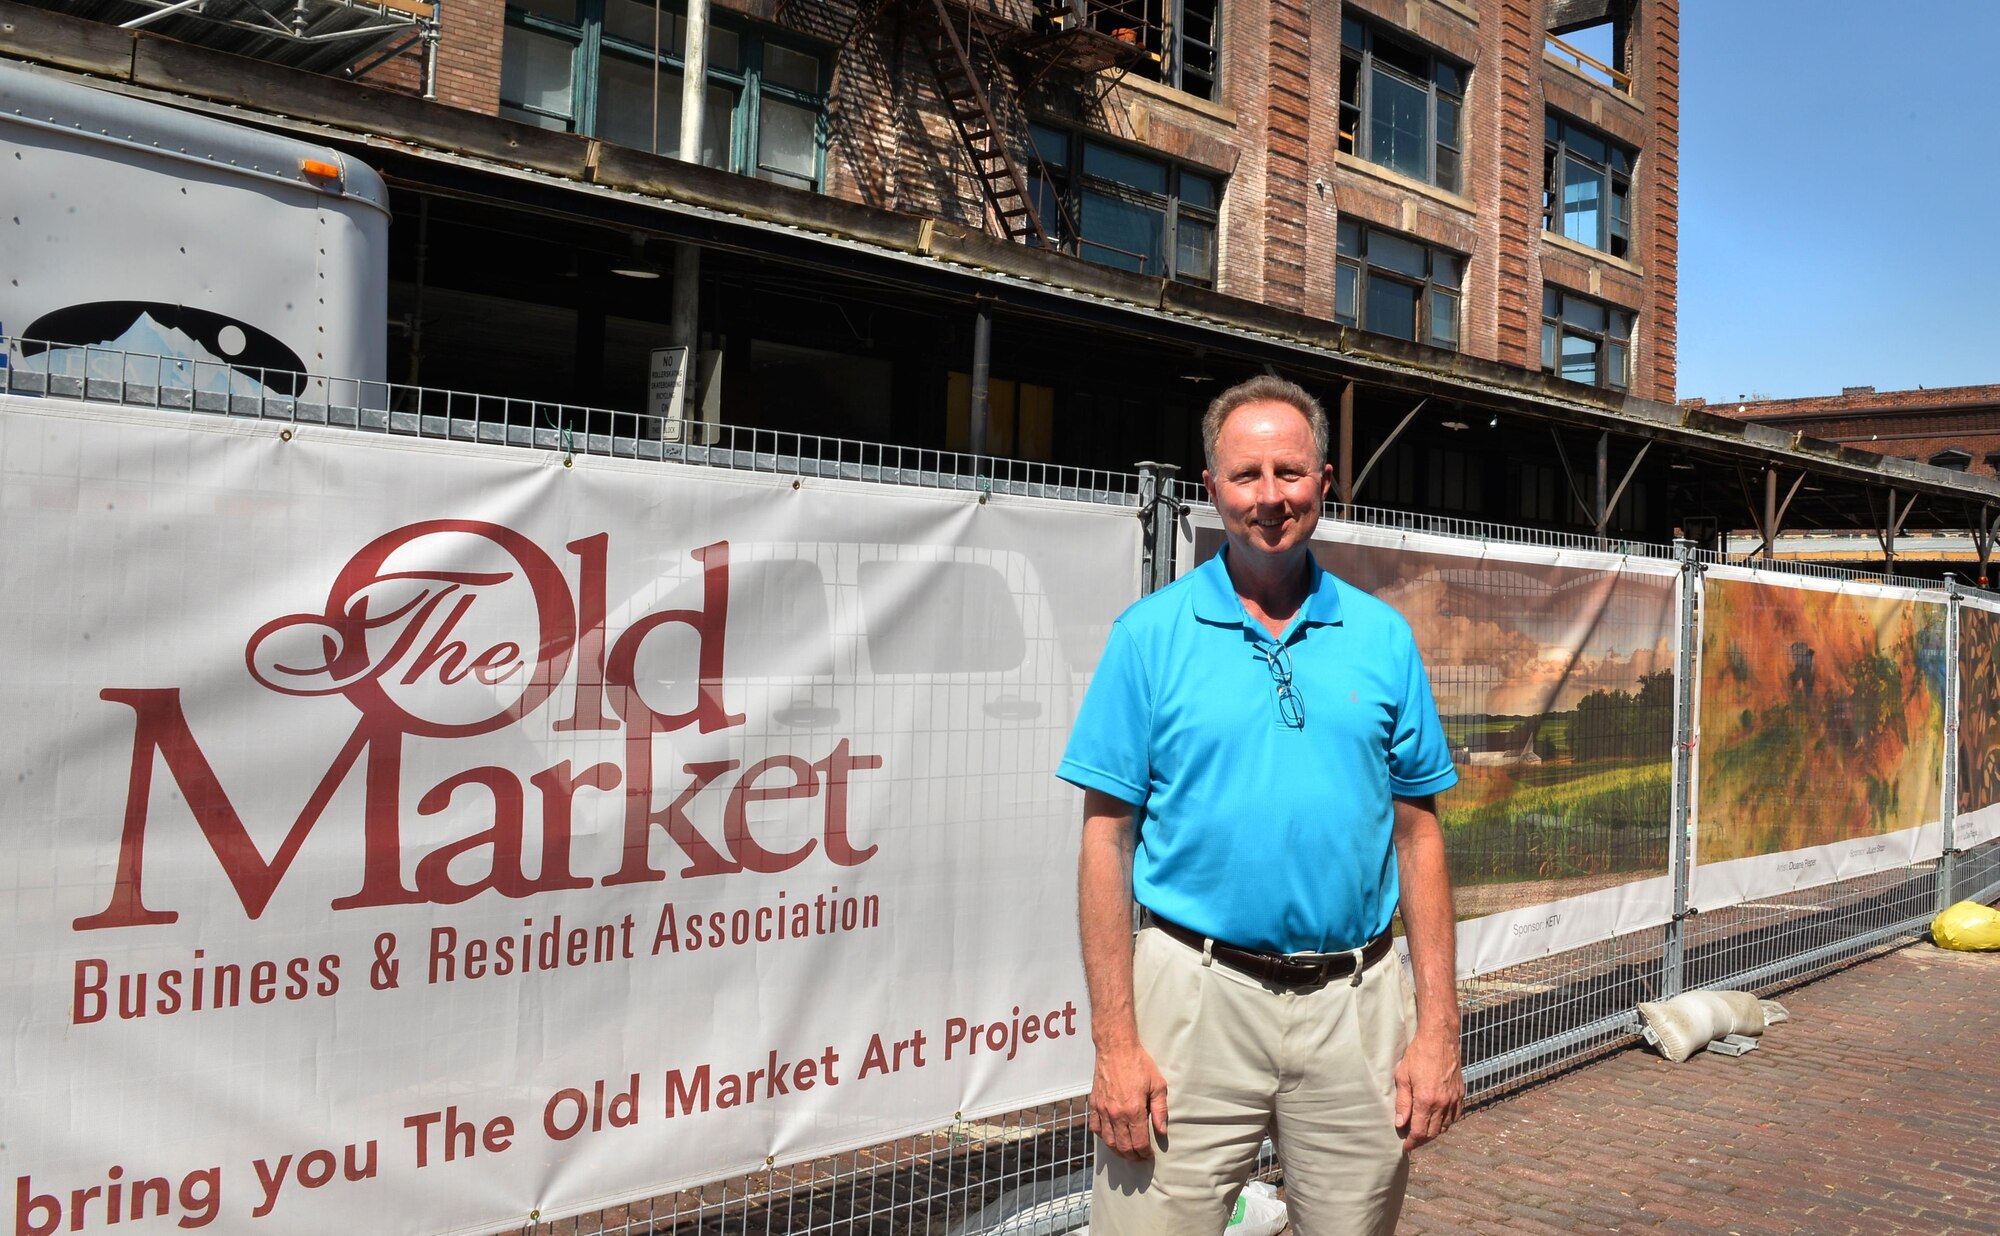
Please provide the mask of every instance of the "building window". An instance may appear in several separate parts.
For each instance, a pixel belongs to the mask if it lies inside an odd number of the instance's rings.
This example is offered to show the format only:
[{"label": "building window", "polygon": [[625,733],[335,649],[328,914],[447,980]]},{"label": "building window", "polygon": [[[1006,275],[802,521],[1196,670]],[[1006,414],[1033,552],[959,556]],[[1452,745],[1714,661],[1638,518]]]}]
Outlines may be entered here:
[{"label": "building window", "polygon": [[1222,181],[1218,178],[1065,130],[1039,124],[1031,125],[1034,150],[1030,162],[1030,193],[1044,228],[1064,250],[1107,266],[1213,287],[1217,258],[1217,220]]},{"label": "building window", "polygon": [[1058,0],[1041,6],[1045,13],[1052,13],[1058,28],[1069,28],[1069,23],[1080,19],[1092,29],[1141,47],[1145,53],[1128,71],[1204,99],[1219,99],[1219,0]]},{"label": "building window", "polygon": [[1335,320],[1342,324],[1450,350],[1458,349],[1460,294],[1466,258],[1454,253],[1428,246],[1413,239],[1343,219],[1339,224]]},{"label": "building window", "polygon": [[1542,338],[1542,369],[1567,380],[1602,387],[1625,389],[1629,384],[1628,366],[1634,314],[1629,310],[1612,306],[1550,285],[1545,285]]},{"label": "building window", "polygon": [[1551,113],[1545,121],[1544,229],[1623,259],[1629,255],[1631,175],[1637,152],[1602,135]]},{"label": "building window", "polygon": [[1462,173],[1461,122],[1466,68],[1354,17],[1343,16],[1338,149],[1453,193],[1460,192]]},{"label": "building window", "polygon": [[1523,461],[1520,465],[1518,516],[1524,523],[1547,525],[1557,523],[1559,515],[1566,514],[1559,485],[1561,479],[1552,465]]},{"label": "building window", "polygon": [[[581,133],[655,153],[678,156],[685,36],[684,17],[634,0],[510,0],[502,63],[501,115],[547,128]],[[810,190],[822,185],[827,60],[816,51],[771,40],[748,30],[710,23],[701,163]]]},{"label": "building window", "polygon": [[1429,449],[1426,471],[1426,498],[1431,509],[1458,511],[1479,511],[1483,509],[1483,458],[1462,450],[1433,447]]}]

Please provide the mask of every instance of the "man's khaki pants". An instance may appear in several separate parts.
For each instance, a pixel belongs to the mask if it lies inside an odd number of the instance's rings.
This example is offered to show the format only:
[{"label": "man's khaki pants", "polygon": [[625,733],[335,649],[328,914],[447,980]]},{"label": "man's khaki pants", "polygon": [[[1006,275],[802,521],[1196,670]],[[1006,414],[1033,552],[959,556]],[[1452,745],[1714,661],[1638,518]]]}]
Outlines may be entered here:
[{"label": "man's khaki pants", "polygon": [[1394,1124],[1394,1070],[1415,1029],[1414,991],[1393,954],[1367,969],[1357,987],[1349,977],[1301,990],[1270,985],[1219,963],[1149,926],[1135,940],[1134,993],[1139,1036],[1168,1083],[1168,1133],[1153,1136],[1154,1158],[1127,1161],[1098,1143],[1090,1228],[1094,1236],[1220,1236],[1268,1132],[1278,1149],[1295,1236],[1391,1233],[1397,1225],[1409,1164]]}]

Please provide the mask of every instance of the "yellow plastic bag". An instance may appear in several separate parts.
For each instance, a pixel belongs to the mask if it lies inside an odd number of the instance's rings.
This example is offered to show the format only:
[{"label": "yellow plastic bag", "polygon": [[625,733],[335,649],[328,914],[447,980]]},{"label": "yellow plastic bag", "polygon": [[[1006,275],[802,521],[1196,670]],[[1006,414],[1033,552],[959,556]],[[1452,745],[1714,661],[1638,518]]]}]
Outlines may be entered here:
[{"label": "yellow plastic bag", "polygon": [[1972,901],[1961,901],[1941,912],[1931,923],[1931,935],[1936,944],[1945,948],[1963,951],[1987,951],[2000,950],[2000,911]]}]

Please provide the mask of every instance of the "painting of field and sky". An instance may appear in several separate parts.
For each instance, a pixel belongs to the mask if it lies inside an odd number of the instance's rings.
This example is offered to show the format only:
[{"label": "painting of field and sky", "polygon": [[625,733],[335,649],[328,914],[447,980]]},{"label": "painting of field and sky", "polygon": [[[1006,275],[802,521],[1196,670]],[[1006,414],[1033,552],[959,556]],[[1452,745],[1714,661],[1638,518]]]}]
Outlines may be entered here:
[{"label": "painting of field and sky", "polygon": [[1704,863],[1777,853],[1917,827],[1940,817],[1944,739],[1945,607],[1904,597],[1772,585],[1712,576],[1706,583],[1701,651],[1697,858]]},{"label": "painting of field and sky", "polygon": [[1470,918],[1605,888],[1666,871],[1671,796],[1672,664],[1675,580],[1671,575],[1532,564],[1420,550],[1315,542],[1323,566],[1395,607],[1411,625],[1424,658],[1462,781],[1438,799],[1461,915]]},{"label": "painting of field and sky", "polygon": [[2000,614],[1966,605],[1960,608],[1959,651],[1959,746],[1958,811],[1967,813],[2000,802]]}]

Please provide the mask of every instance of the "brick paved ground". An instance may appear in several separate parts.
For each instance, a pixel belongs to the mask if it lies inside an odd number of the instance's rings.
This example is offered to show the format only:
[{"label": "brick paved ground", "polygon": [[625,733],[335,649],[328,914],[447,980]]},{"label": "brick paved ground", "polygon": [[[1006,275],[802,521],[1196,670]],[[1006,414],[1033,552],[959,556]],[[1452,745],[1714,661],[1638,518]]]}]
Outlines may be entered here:
[{"label": "brick paved ground", "polygon": [[1418,1154],[1401,1233],[1700,1232],[1756,1234],[2000,1233],[2000,954],[1950,953],[1925,943],[1870,961],[1778,997],[1793,1019],[1766,1032],[1762,1048],[1738,1059],[1705,1052],[1677,1066],[1649,1051],[1629,1050],[1471,1112],[1446,1139]]}]

